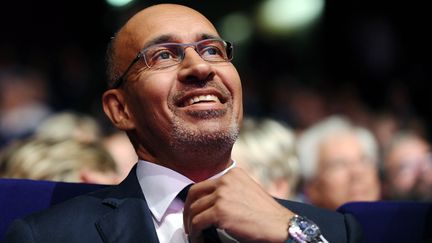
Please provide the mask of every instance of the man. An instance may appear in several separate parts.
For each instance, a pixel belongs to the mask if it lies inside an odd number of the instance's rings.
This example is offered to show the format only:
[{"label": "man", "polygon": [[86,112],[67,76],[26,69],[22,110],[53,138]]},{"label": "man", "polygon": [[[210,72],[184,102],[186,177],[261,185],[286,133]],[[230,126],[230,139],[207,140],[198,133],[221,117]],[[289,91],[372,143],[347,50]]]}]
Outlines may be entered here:
[{"label": "man", "polygon": [[352,125],[349,121],[339,116],[333,116],[319,122],[306,130],[298,140],[298,152],[300,163],[301,173],[304,180],[304,188],[307,199],[313,204],[323,208],[334,210],[346,202],[355,201],[375,201],[380,199],[380,184],[378,174],[378,149],[374,138],[371,132],[363,128]]},{"label": "man", "polygon": [[402,131],[395,134],[387,146],[384,153],[383,169],[384,175],[384,194],[386,199],[401,200],[417,200],[424,201],[432,199],[432,160],[430,150],[430,146],[427,140],[417,133],[410,131]]},{"label": "man", "polygon": [[[331,242],[348,242],[358,238],[356,222],[350,217],[295,203],[275,200],[234,164],[230,155],[242,118],[242,98],[240,78],[230,61],[232,56],[231,44],[221,40],[214,26],[203,16],[194,10],[180,5],[162,4],[147,8],[132,17],[117,34],[108,53],[110,88],[103,96],[104,110],[115,126],[127,133],[139,157],[139,162],[120,185],[77,198],[57,206],[48,211],[17,222],[9,232],[8,242],[188,242],[202,242],[215,225],[218,229],[217,235],[222,241],[281,242],[306,235],[294,227],[300,223],[295,215],[305,216],[317,223],[326,239]],[[193,184],[184,203],[177,195],[189,184]],[[322,240],[323,236],[319,234],[314,238]],[[288,236],[288,228],[295,233]]]}]

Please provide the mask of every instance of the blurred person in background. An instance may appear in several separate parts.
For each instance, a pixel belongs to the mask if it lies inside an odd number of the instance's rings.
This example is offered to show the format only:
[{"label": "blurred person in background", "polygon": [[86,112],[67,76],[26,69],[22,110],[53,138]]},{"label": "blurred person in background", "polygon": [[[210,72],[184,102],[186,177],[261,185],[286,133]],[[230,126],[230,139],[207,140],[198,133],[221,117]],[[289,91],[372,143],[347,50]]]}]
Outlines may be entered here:
[{"label": "blurred person in background", "polygon": [[7,178],[18,178],[70,182],[80,182],[100,184],[115,184],[119,182],[119,178],[116,164],[110,155],[101,144],[93,142],[84,142],[72,139],[60,140],[49,138],[29,138],[24,140],[14,142],[5,147],[0,156],[0,177]]},{"label": "blurred person in background", "polygon": [[51,113],[51,109],[47,103],[49,97],[46,78],[42,74],[34,70],[30,70],[23,67],[19,67],[0,71],[0,146],[5,145],[11,141],[18,138],[23,138],[31,135],[40,122]]},{"label": "blurred person in background", "polygon": [[383,168],[384,182],[384,194],[387,199],[399,199],[422,200],[432,200],[432,158],[430,144],[421,136],[413,132],[401,131],[394,136],[385,150]]},{"label": "blurred person in background", "polygon": [[298,152],[302,177],[304,181],[304,190],[307,200],[311,203],[318,206],[334,210],[346,202],[355,201],[372,201],[380,199],[381,190],[378,174],[377,158],[378,156],[377,145],[372,133],[364,128],[355,126],[345,119],[338,116],[332,116],[322,121],[307,129],[300,137],[298,141]]},{"label": "blurred person in background", "polygon": [[116,161],[121,179],[125,179],[129,172],[136,163],[138,161],[138,157],[129,139],[125,133],[121,131],[117,131],[104,137],[103,140],[103,144],[104,146],[114,159]]},{"label": "blurred person in background", "polygon": [[295,199],[296,195],[296,191],[299,179],[299,165],[295,150],[295,136],[291,129],[284,124],[276,120],[265,118],[261,119],[245,118],[241,128],[239,137],[234,145],[232,153],[233,159],[237,162],[239,167],[243,168],[267,190],[272,196],[285,199]]},{"label": "blurred person in background", "polygon": [[385,148],[390,142],[393,136],[397,133],[400,128],[401,130],[401,125],[396,115],[391,112],[387,111],[380,111],[382,112],[377,112],[373,114],[373,119],[371,119],[370,129],[374,134],[381,152],[382,154]]},{"label": "blurred person in background", "polygon": [[85,142],[92,142],[101,140],[101,129],[96,119],[89,115],[79,113],[71,111],[66,111],[64,112],[54,113],[45,119],[36,127],[35,132],[35,136],[43,138],[62,139],[74,139]]}]

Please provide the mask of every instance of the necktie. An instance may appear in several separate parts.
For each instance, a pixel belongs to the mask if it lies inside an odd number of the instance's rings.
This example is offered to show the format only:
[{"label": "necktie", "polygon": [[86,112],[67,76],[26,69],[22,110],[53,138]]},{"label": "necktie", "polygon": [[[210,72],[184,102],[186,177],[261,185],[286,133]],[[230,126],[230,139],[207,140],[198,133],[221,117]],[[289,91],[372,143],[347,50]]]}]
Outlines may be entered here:
[{"label": "necktie", "polygon": [[[203,233],[204,241],[206,243],[221,243],[220,239],[217,232],[216,227],[212,226],[210,228],[204,229],[202,233]],[[186,201],[187,195],[190,188],[193,184],[190,184],[183,189],[181,190],[177,196],[180,199],[184,202]]]}]

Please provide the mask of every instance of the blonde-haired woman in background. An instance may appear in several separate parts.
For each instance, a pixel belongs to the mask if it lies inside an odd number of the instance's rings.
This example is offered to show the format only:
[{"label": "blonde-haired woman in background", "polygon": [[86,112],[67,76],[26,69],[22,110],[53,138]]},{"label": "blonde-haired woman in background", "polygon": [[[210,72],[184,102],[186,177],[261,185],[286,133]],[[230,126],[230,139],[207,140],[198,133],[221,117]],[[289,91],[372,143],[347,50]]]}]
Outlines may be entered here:
[{"label": "blonde-haired woman in background", "polygon": [[116,164],[110,155],[101,144],[94,142],[85,142],[72,139],[30,138],[30,139],[14,142],[4,149],[0,155],[0,177],[7,178],[18,178],[72,182],[80,182],[100,184],[115,184],[119,182],[119,177]]},{"label": "blonde-haired woman in background", "polygon": [[247,170],[251,175],[259,183],[273,196],[280,198],[295,200],[296,194],[296,190],[299,178],[299,166],[295,150],[295,135],[288,126],[276,120],[268,118],[257,119],[249,118],[245,118],[241,129],[239,138],[233,148],[232,156],[239,166]]}]

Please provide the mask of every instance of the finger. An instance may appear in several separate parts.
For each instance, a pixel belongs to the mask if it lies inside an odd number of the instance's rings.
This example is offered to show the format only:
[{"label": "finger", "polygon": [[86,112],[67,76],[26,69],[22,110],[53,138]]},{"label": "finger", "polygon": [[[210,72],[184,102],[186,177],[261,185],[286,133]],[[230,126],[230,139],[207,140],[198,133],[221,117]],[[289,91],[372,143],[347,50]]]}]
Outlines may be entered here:
[{"label": "finger", "polygon": [[220,201],[223,196],[218,192],[220,190],[217,190],[212,193],[204,196],[191,203],[188,207],[185,207],[184,214],[185,229],[189,230],[189,225],[194,218],[199,214],[208,209],[211,209],[218,200]]},{"label": "finger", "polygon": [[197,237],[195,236],[201,235],[202,231],[212,226],[218,227],[218,222],[219,218],[216,216],[215,211],[213,207],[210,208],[206,209],[197,214],[190,218],[189,225],[189,233],[193,236]]},{"label": "finger", "polygon": [[[189,224],[191,216],[191,212],[194,215],[199,212],[203,210],[206,204],[205,202],[209,202],[210,200],[207,196],[211,194],[216,188],[216,187],[213,180],[209,181],[211,180],[203,182],[197,183],[191,186],[188,193],[184,206],[183,217],[183,221],[185,229],[185,232],[188,233],[189,231]],[[203,198],[205,198],[202,202],[197,205],[202,205],[192,210],[191,209],[191,205]]]},{"label": "finger", "polygon": [[204,181],[194,184],[190,189],[185,203],[188,203],[188,201],[192,201],[192,202],[203,196],[211,193],[215,190],[217,189],[217,183],[218,179],[212,179]]},{"label": "finger", "polygon": [[[194,184],[190,189],[184,206],[183,219],[186,233],[190,232],[189,228],[191,221],[195,216],[203,211],[212,207],[217,202],[222,206],[221,200],[230,200],[239,196],[238,200],[242,200],[240,194],[244,193],[244,188],[238,188],[238,184],[245,184],[244,180],[249,178],[241,170],[237,171],[233,169],[234,172],[229,172],[221,177],[214,179],[204,181]],[[232,187],[237,188],[237,190],[232,191]],[[238,195],[232,195],[233,193]]]},{"label": "finger", "polygon": [[[222,198],[227,196],[222,193],[223,189],[219,188],[215,190],[208,190],[194,191],[201,195],[201,197],[198,197],[196,200],[192,201],[196,197],[192,195],[184,206],[183,216],[183,220],[185,228],[186,233],[190,232],[189,231],[189,226],[193,218],[197,215],[204,211],[213,207],[216,202]],[[210,194],[203,194],[204,191]]]}]

